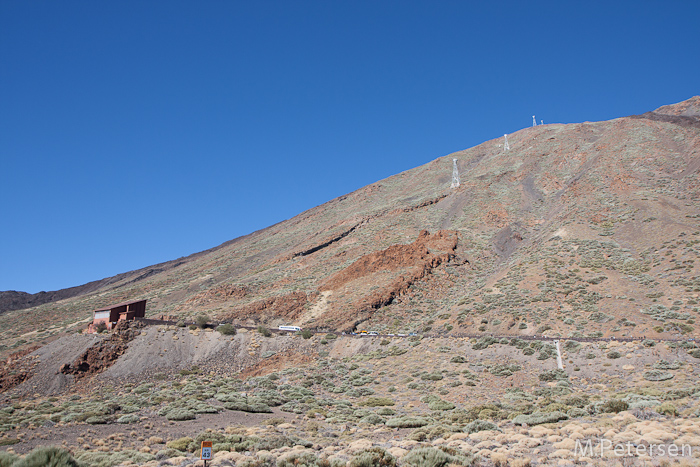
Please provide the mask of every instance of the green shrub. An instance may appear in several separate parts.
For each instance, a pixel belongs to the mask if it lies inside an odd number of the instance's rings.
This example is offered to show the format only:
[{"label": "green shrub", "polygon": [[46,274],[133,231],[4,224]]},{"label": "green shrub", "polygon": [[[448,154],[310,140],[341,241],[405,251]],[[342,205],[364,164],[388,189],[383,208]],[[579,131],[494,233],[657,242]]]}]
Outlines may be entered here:
[{"label": "green shrub", "polygon": [[200,314],[196,316],[195,321],[196,325],[201,329],[204,329],[208,324],[210,320],[209,316],[205,314]]},{"label": "green shrub", "polygon": [[261,422],[261,425],[266,425],[277,426],[286,422],[285,418],[279,417],[272,417]]},{"label": "green shrub", "polygon": [[569,409],[569,407],[564,404],[558,402],[554,402],[545,406],[541,411],[546,413],[553,412],[564,412],[566,413]]},{"label": "green shrub", "polygon": [[575,353],[579,351],[582,345],[578,342],[573,340],[567,340],[564,346],[564,350],[570,353]]},{"label": "green shrub", "polygon": [[693,349],[695,350],[691,350],[689,353],[692,357],[700,359],[700,349]]},{"label": "green shrub", "polygon": [[663,381],[671,379],[675,376],[671,373],[662,371],[663,370],[651,370],[644,372],[643,376],[646,380],[653,381]]},{"label": "green shrub", "polygon": [[472,456],[455,455],[458,453],[450,454],[444,450],[431,447],[423,447],[412,450],[401,459],[401,466],[422,467],[446,467],[449,465],[455,465],[470,466],[474,464],[475,460]]},{"label": "green shrub", "polygon": [[112,419],[112,417],[105,415],[94,415],[85,419],[85,423],[90,424],[96,425],[97,424],[105,424],[109,423]]},{"label": "green shrub", "polygon": [[140,421],[140,417],[138,415],[131,413],[133,414],[127,414],[122,416],[117,419],[117,423],[123,424],[136,423]]},{"label": "green shrub", "polygon": [[223,335],[235,335],[237,331],[236,332],[236,328],[233,325],[229,323],[225,323],[225,324],[220,325],[216,328],[216,332],[217,331]]},{"label": "green shrub", "polygon": [[421,417],[417,417],[403,416],[401,417],[397,417],[387,420],[386,425],[393,428],[415,428],[423,426],[428,425],[428,421]]},{"label": "green shrub", "polygon": [[182,328],[183,328],[187,325],[186,324],[184,320],[180,320],[176,322],[175,326]]},{"label": "green shrub", "polygon": [[613,350],[607,353],[607,358],[612,359],[617,359],[621,357],[622,355],[617,351]]},{"label": "green shrub", "polygon": [[33,450],[25,457],[13,463],[12,467],[79,467],[78,463],[73,457],[70,452],[63,448],[55,446],[42,447],[38,447]]},{"label": "green shrub", "polygon": [[324,467],[328,465],[327,461],[320,459],[314,455],[309,453],[292,453],[292,454],[277,461],[277,467]]},{"label": "green shrub", "polygon": [[166,443],[166,447],[169,448],[184,452],[188,450],[189,445],[194,442],[194,439],[190,437],[183,437],[176,440],[173,440]]},{"label": "green shrub", "polygon": [[307,329],[304,330],[300,332],[301,336],[305,339],[309,339],[313,336],[313,332]]},{"label": "green shrub", "polygon": [[235,401],[224,403],[224,407],[229,410],[240,411],[251,413],[272,413],[272,409],[267,405],[263,403],[259,402],[252,402],[248,403],[243,400],[237,400]]},{"label": "green shrub", "polygon": [[556,421],[564,420],[568,419],[568,415],[562,412],[550,412],[546,413],[540,412],[536,412],[529,415],[523,414],[516,416],[513,420],[513,424],[518,425],[526,424],[531,426],[540,424],[558,422]]},{"label": "green shrub", "polygon": [[671,416],[677,416],[678,414],[678,409],[672,403],[668,402],[665,402],[655,408],[655,411],[658,413],[665,414]]},{"label": "green shrub", "polygon": [[453,410],[456,406],[452,403],[448,401],[440,400],[434,400],[429,403],[428,406],[430,410],[439,411]]},{"label": "green shrub", "polygon": [[391,415],[395,415],[395,411],[394,410],[387,407],[384,407],[377,410],[377,414],[386,416]]},{"label": "green shrub", "polygon": [[616,399],[610,399],[603,403],[600,407],[600,413],[618,413],[627,410],[629,407],[628,403],[622,400]]},{"label": "green shrub", "polygon": [[271,332],[267,327],[260,325],[257,328],[257,332],[263,336],[265,337],[269,337],[271,336]]},{"label": "green shrub", "polygon": [[20,458],[16,455],[12,453],[5,451],[0,451],[0,467],[9,467]]},{"label": "green shrub", "polygon": [[573,407],[567,411],[567,415],[571,418],[577,418],[584,417],[590,414],[583,408]]},{"label": "green shrub", "polygon": [[431,426],[427,426],[415,429],[409,434],[408,439],[415,441],[431,441],[438,438],[447,438],[457,431],[456,427],[447,427],[440,425],[433,425]]},{"label": "green shrub", "polygon": [[579,408],[583,408],[587,406],[589,402],[589,396],[584,394],[582,395],[572,395],[563,400],[564,404],[573,407]]},{"label": "green shrub", "polygon": [[496,424],[493,423],[493,422],[477,419],[464,426],[463,431],[465,433],[470,434],[482,431],[501,431]]},{"label": "green shrub", "polygon": [[510,376],[515,372],[520,370],[522,368],[516,364],[507,365],[509,364],[497,364],[488,368],[490,373],[496,376]]},{"label": "green shrub", "polygon": [[665,370],[676,370],[680,368],[682,362],[676,361],[672,363],[662,359],[657,362],[654,363],[653,366],[654,369]]},{"label": "green shrub", "polygon": [[[229,438],[229,441],[234,442],[237,451],[245,450],[253,450],[249,448],[253,448],[256,450],[265,450],[269,451],[286,447],[292,447],[296,445],[302,446],[308,448],[313,447],[312,443],[290,435],[289,436],[272,434],[273,435],[268,435],[252,444],[250,440],[243,442],[239,440]],[[204,432],[194,440],[195,442],[200,443],[205,440],[209,440],[211,436],[208,432]]]},{"label": "green shrub", "polygon": [[359,420],[360,423],[371,424],[375,425],[382,424],[386,421],[386,420],[377,414],[373,413],[363,417]]},{"label": "green shrub", "polygon": [[187,327],[191,330],[194,330],[198,328],[196,324],[192,324]]},{"label": "green shrub", "polygon": [[485,349],[491,345],[495,343],[499,342],[499,340],[493,337],[489,336],[482,336],[472,347],[473,350],[481,350]]},{"label": "green shrub", "polygon": [[356,454],[354,458],[346,465],[349,467],[396,467],[396,459],[387,451],[380,447],[372,447]]},{"label": "green shrub", "polygon": [[539,374],[538,377],[540,381],[548,382],[555,381],[568,381],[568,376],[564,370],[557,369],[553,370],[549,370]]},{"label": "green shrub", "polygon": [[460,355],[455,355],[457,356],[452,357],[450,361],[452,363],[465,363],[467,362],[466,358]]},{"label": "green shrub", "polygon": [[196,418],[195,413],[189,410],[180,408],[176,408],[167,412],[165,416],[168,420],[178,421],[191,420]]},{"label": "green shrub", "polygon": [[365,400],[360,402],[358,405],[363,406],[371,407],[388,406],[392,406],[396,404],[392,399],[388,398],[380,397],[369,397]]}]

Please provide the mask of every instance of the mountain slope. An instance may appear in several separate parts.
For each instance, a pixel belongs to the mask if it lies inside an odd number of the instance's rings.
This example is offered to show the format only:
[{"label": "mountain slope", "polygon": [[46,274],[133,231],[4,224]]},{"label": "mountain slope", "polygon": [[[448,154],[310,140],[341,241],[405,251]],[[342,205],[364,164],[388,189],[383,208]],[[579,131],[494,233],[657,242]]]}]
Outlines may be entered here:
[{"label": "mountain slope", "polygon": [[[22,337],[22,341],[44,337],[89,316],[94,307],[130,299],[149,298],[149,315],[189,316],[203,312],[222,319],[270,325],[292,323],[342,330],[369,328],[391,332],[432,332],[512,334],[548,334],[566,336],[629,335],[695,335],[700,279],[698,264],[700,221],[700,98],[695,98],[641,115],[594,123],[542,125],[508,135],[510,150],[504,151],[501,138],[441,158],[347,194],[278,224],[178,262],[177,267],[153,268],[151,273],[128,274],[86,294],[1,315],[3,344],[11,346],[19,334],[35,331],[37,322],[49,329]],[[459,188],[451,189],[452,159],[457,158],[461,181]]]}]

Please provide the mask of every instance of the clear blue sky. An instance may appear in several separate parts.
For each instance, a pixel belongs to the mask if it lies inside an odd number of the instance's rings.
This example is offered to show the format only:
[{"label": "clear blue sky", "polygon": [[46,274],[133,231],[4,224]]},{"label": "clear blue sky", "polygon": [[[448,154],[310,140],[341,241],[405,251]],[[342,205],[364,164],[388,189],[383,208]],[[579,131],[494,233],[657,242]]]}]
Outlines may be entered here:
[{"label": "clear blue sky", "polygon": [[342,1],[59,1],[1,0],[0,9],[0,290],[38,291],[65,288],[197,252],[280,221],[333,198],[438,157],[529,126],[534,114],[547,123],[603,120],[643,112],[700,94],[700,2],[696,1]]}]

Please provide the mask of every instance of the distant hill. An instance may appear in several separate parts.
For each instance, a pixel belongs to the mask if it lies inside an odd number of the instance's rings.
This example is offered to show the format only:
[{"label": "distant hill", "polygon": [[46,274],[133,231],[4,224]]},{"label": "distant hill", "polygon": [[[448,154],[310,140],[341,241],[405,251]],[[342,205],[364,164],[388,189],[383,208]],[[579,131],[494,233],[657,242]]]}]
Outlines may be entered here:
[{"label": "distant hill", "polygon": [[[0,317],[2,342],[9,343],[20,333],[53,324],[52,332],[86,317],[94,307],[131,299],[149,298],[148,315],[190,316],[200,313],[235,322],[266,325],[293,324],[337,330],[367,329],[400,332],[583,336],[697,336],[700,287],[700,97],[638,115],[601,122],[540,125],[507,135],[510,149],[505,151],[502,137],[440,158],[330,201],[273,226],[190,257],[65,290],[32,295],[15,292],[0,292],[0,310],[8,310]],[[452,159],[457,159],[461,186],[451,188]]]}]

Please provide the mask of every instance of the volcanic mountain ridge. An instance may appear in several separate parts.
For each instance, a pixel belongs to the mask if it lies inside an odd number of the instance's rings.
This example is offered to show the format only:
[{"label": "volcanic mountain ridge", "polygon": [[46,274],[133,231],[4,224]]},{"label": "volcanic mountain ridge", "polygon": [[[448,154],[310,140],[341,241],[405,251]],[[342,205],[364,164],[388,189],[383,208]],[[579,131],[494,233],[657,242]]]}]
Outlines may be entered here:
[{"label": "volcanic mountain ridge", "polygon": [[[698,269],[700,221],[700,97],[640,115],[599,122],[541,125],[508,134],[510,149],[505,151],[500,138],[439,158],[320,205],[293,218],[189,257],[92,283],[68,293],[49,292],[47,304],[14,294],[14,304],[3,304],[1,344],[10,347],[41,340],[90,318],[91,309],[121,301],[148,298],[148,316],[190,317],[203,312],[220,321],[271,326],[290,324],[339,331],[370,329],[391,333],[403,332],[575,336],[695,336],[700,288]],[[450,188],[453,158],[458,160],[460,187]]]}]

